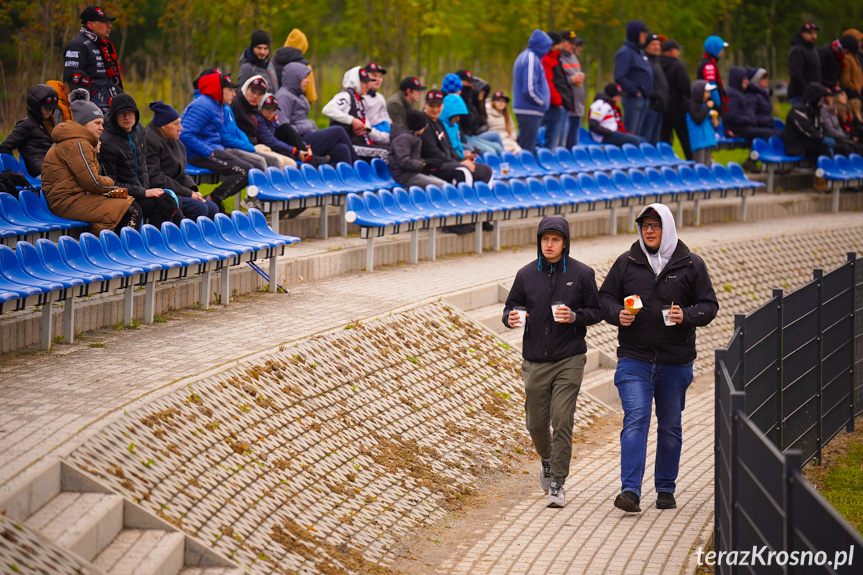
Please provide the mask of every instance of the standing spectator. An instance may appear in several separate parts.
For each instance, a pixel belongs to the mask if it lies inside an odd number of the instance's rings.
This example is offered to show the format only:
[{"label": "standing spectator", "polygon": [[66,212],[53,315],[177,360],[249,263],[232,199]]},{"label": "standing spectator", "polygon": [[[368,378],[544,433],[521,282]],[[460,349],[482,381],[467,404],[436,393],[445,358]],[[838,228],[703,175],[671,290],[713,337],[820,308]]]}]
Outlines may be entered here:
[{"label": "standing spectator", "polygon": [[57,124],[53,113],[60,109],[58,103],[59,99],[55,90],[46,84],[38,84],[28,89],[27,100],[27,116],[19,120],[0,145],[0,153],[6,153],[11,154],[13,150],[17,150],[30,176],[39,178],[45,155],[53,144],[51,134]]},{"label": "standing spectator", "polygon": [[378,143],[387,145],[390,141],[390,133],[392,122],[387,110],[387,101],[380,91],[386,70],[375,62],[370,62],[365,68],[370,78],[368,91],[363,97],[363,102],[365,107],[369,125],[380,133]]},{"label": "standing spectator", "polygon": [[221,184],[209,195],[209,199],[217,205],[220,212],[224,212],[222,201],[238,193],[248,185],[248,172],[254,166],[222,145],[220,135],[223,125],[223,104],[226,94],[233,96],[236,85],[232,83],[230,77],[216,72],[203,74],[197,81],[197,89],[200,94],[184,110],[181,117],[183,128],[180,138],[188,154],[188,163],[194,166],[210,170],[221,176]]},{"label": "standing spectator", "polygon": [[717,139],[716,130],[719,124],[717,106],[710,93],[717,89],[715,85],[702,80],[696,80],[692,85],[689,109],[687,116],[687,125],[694,161],[709,166],[712,151],[717,146]]},{"label": "standing spectator", "polygon": [[838,85],[841,71],[846,65],[844,61],[846,57],[846,52],[845,43],[854,49],[858,48],[856,39],[852,36],[848,36],[844,44],[839,38],[818,48],[817,53],[819,58],[821,70],[821,84],[828,88],[832,88]]},{"label": "standing spectator", "polygon": [[471,185],[475,179],[487,182],[491,180],[492,173],[489,165],[476,163],[471,159],[464,159],[456,152],[446,129],[440,119],[443,109],[444,95],[441,91],[431,90],[426,93],[426,100],[423,112],[430,127],[420,135],[422,142],[422,157],[427,164],[435,166],[440,160],[440,167],[430,173],[448,182],[465,182]]},{"label": "standing spectator", "polygon": [[587,347],[585,340],[586,327],[600,322],[601,312],[594,271],[586,265],[570,257],[570,228],[567,220],[559,216],[547,216],[541,221],[537,230],[537,258],[518,271],[506,301],[502,319],[504,326],[511,329],[522,325],[519,308],[527,311],[524,320],[522,377],[525,387],[526,425],[537,453],[541,459],[539,478],[541,488],[547,493],[547,507],[562,508],[565,504],[565,484],[571,463],[573,418],[585,368]]},{"label": "standing spectator", "polygon": [[276,167],[283,169],[288,166],[296,167],[296,163],[293,158],[278,153],[265,144],[258,142],[257,133],[257,124],[260,106],[269,87],[268,82],[263,76],[257,74],[247,79],[241,87],[236,90],[234,99],[230,104],[237,126],[252,146],[255,153],[264,157],[268,166]]},{"label": "standing spectator", "polygon": [[139,229],[141,224],[141,210],[133,198],[128,196],[126,190],[116,186],[111,178],[101,175],[97,154],[100,146],[99,138],[103,130],[104,114],[95,103],[73,97],[71,104],[74,121],[66,121],[57,126],[52,133],[52,139],[55,143],[46,154],[42,168],[42,185],[50,210],[58,216],[90,223],[89,231],[97,236],[102,230],[109,229],[119,233],[121,228],[127,226]]},{"label": "standing spectator", "polygon": [[798,33],[791,42],[792,46],[788,56],[788,71],[789,75],[788,96],[789,103],[794,105],[800,102],[805,88],[809,83],[821,81],[821,69],[820,60],[815,48],[815,44],[820,28],[812,22],[803,23]]},{"label": "standing spectator", "polygon": [[[304,57],[309,48],[309,43],[305,34],[301,30],[294,28],[289,34],[284,44],[284,48],[295,48],[301,51],[301,53]],[[316,91],[316,85],[314,71],[309,75],[309,82],[305,88],[306,96],[310,103],[314,103],[318,98]],[[312,69],[311,64],[307,61],[302,62],[307,65]]]},{"label": "standing spectator", "polygon": [[109,17],[101,7],[91,5],[86,7],[81,14],[82,27],[79,36],[72,40],[64,49],[64,72],[63,81],[72,89],[85,86],[91,94],[91,100],[103,110],[107,111],[112,97],[124,91],[115,47],[108,39],[112,29],[112,22],[117,18]]},{"label": "standing spectator", "polygon": [[541,60],[550,93],[550,105],[544,114],[542,124],[545,128],[545,147],[551,149],[564,145],[566,140],[568,124],[568,111],[564,104],[564,96],[571,102],[571,85],[560,63],[561,49],[560,51],[561,37],[557,32],[550,31],[545,33],[552,39],[552,45],[550,50]]},{"label": "standing spectator", "polygon": [[110,112],[100,139],[99,162],[103,173],[112,179],[117,186],[127,189],[129,196],[133,197],[141,209],[144,217],[157,227],[167,220],[179,225],[182,218],[179,205],[161,187],[151,187],[147,164],[147,152],[146,139],[143,128],[140,124],[140,111],[131,95],[123,93],[116,96],[111,101]]},{"label": "standing spectator", "polygon": [[759,126],[756,116],[757,106],[761,103],[749,95],[750,80],[745,69],[735,66],[730,69],[728,78],[729,82],[727,92],[727,111],[723,118],[723,125],[728,134],[733,137],[745,138],[750,145],[754,138],[761,138],[766,140],[775,135],[771,113],[769,126]]},{"label": "standing spectator", "polygon": [[674,39],[668,39],[662,45],[662,55],[658,58],[668,83],[669,93],[668,103],[663,120],[663,126],[660,139],[670,144],[673,143],[673,132],[676,132],[677,136],[687,160],[692,160],[692,151],[690,146],[686,120],[689,99],[691,94],[691,83],[685,66],[680,60],[680,47]]},{"label": "standing spectator", "polygon": [[579,58],[583,49],[584,40],[578,36],[572,29],[560,33],[562,37],[560,63],[571,85],[571,90],[570,94],[572,99],[569,105],[564,104],[568,111],[568,123],[565,147],[570,148],[578,144],[581,121],[585,114],[585,103],[586,99],[584,87],[585,77]]},{"label": "standing spectator", "polygon": [[655,146],[659,141],[662,129],[664,113],[667,107],[669,96],[669,85],[662,67],[658,59],[662,50],[662,44],[658,35],[654,34],[649,34],[646,41],[645,50],[653,75],[653,89],[649,97],[649,104],[642,127],[642,134],[645,140]]},{"label": "standing spectator", "polygon": [[426,89],[416,77],[406,77],[401,82],[399,86],[399,91],[391,96],[387,101],[387,111],[394,125],[406,127],[406,115],[408,110],[414,109],[414,105],[422,99],[422,92]]},{"label": "standing spectator", "polygon": [[593,139],[598,142],[621,146],[626,143],[637,145],[644,141],[641,137],[628,133],[625,127],[619,105],[621,98],[621,87],[613,83],[608,83],[602,92],[597,93],[594,102],[590,105],[588,120],[591,134]]},{"label": "standing spectator", "polygon": [[825,137],[820,109],[824,99],[828,94],[827,90],[818,82],[812,82],[806,85],[801,100],[792,107],[786,118],[786,127],[783,138],[787,155],[804,156],[814,163],[820,155],[832,155],[831,148],[834,142],[831,138]]},{"label": "standing spectator", "polygon": [[55,124],[59,124],[60,122],[73,119],[72,117],[69,98],[72,90],[63,82],[55,80],[50,80],[45,83],[56,91],[58,98],[58,113],[55,113]]},{"label": "standing spectator", "polygon": [[724,53],[724,49],[728,47],[728,43],[723,41],[719,36],[709,36],[704,43],[704,54],[698,66],[696,77],[716,86],[716,90],[711,91],[711,97],[716,104],[716,110],[724,114],[727,110],[727,97],[721,76],[718,64],[718,60]]},{"label": "standing spectator", "polygon": [[540,30],[534,30],[529,39],[526,49],[519,54],[514,63],[513,70],[513,109],[518,122],[518,143],[520,147],[533,153],[536,146],[537,135],[544,114],[550,105],[550,90],[543,71],[542,59],[552,46],[552,40],[546,33]]},{"label": "standing spectator", "polygon": [[849,107],[854,117],[857,122],[863,122],[863,106],[861,106],[861,98],[863,98],[863,33],[855,29],[848,29],[842,34],[845,36],[851,36],[857,40],[858,49],[853,55],[846,60],[840,76],[840,85],[845,89],[849,102]]},{"label": "standing spectator", "polygon": [[278,84],[278,77],[274,64],[270,61],[271,40],[270,35],[263,30],[252,31],[250,44],[239,58],[240,67],[238,75],[237,82],[243,84],[251,77],[257,75],[263,76],[273,91],[277,90]]},{"label": "standing spectator", "polygon": [[490,131],[495,131],[500,134],[506,151],[517,153],[521,149],[516,140],[517,134],[508,108],[509,98],[501,91],[497,91],[486,104],[487,118]]},{"label": "standing spectator", "polygon": [[220,211],[215,203],[203,197],[194,181],[185,171],[187,164],[185,147],[179,139],[182,127],[179,114],[169,105],[160,100],[149,104],[150,110],[154,112],[154,117],[144,130],[146,141],[147,170],[151,185],[164,189],[172,190],[179,199],[182,213],[186,218],[194,220],[203,215],[212,219]]},{"label": "standing spectator", "polygon": [[428,185],[434,185],[441,186],[447,182],[431,174],[432,170],[439,169],[443,163],[440,159],[432,159],[424,160],[422,156],[422,141],[420,137],[425,130],[429,129],[429,125],[423,113],[413,109],[409,109],[406,114],[406,129],[400,131],[391,143],[391,148],[387,161],[394,180],[406,189],[414,185],[424,188]]},{"label": "standing spectator", "polygon": [[[655,202],[644,208],[636,220],[638,240],[614,262],[600,290],[603,320],[618,327],[617,367],[614,378],[624,412],[623,428],[621,432],[621,492],[614,501],[615,507],[627,512],[640,512],[641,487],[646,464],[647,444],[653,404],[658,422],[654,476],[657,509],[676,509],[675,493],[682,445],[682,415],[687,390],[693,380],[693,363],[696,358],[696,328],[706,326],[715,318],[719,308],[705,262],[678,239],[674,217],[667,206]],[[636,316],[627,310],[623,301],[632,295],[640,296],[643,308]]]},{"label": "standing spectator", "polygon": [[621,86],[622,92],[622,102],[624,113],[624,125],[628,134],[642,136],[642,128],[649,101],[649,97],[653,91],[653,72],[645,54],[641,50],[649,31],[645,24],[640,21],[630,21],[626,27],[626,40],[621,48],[615,53],[614,68],[614,79],[616,84]]},{"label": "standing spectator", "polygon": [[323,114],[330,119],[330,127],[342,127],[349,136],[358,155],[363,158],[379,157],[385,159],[389,147],[378,144],[378,142],[388,141],[387,135],[377,130],[370,125],[367,118],[365,106],[362,97],[368,92],[370,80],[368,73],[364,68],[354,67],[345,73],[342,83],[344,90],[336,94],[333,98],[322,110]]},{"label": "standing spectator", "polygon": [[745,95],[748,103],[748,107],[752,109],[754,116],[754,126],[762,130],[767,129],[772,130],[772,136],[781,137],[783,131],[776,128],[773,113],[772,90],[769,86],[770,75],[765,68],[755,68],[747,70],[747,75],[749,78],[749,83],[745,91]]}]

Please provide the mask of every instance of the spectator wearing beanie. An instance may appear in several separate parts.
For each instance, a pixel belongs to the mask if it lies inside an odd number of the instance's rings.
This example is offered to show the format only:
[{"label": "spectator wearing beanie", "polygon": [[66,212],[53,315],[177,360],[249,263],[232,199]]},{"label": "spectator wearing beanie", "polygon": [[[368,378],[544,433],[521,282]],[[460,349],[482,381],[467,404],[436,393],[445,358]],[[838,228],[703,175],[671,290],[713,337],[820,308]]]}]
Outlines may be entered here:
[{"label": "spectator wearing beanie", "polygon": [[861,109],[861,98],[863,98],[863,33],[856,29],[848,29],[843,33],[843,37],[849,36],[857,40],[857,50],[851,52],[845,61],[845,65],[842,69],[840,77],[840,85],[844,88],[849,100],[848,106],[852,112],[855,121],[863,123],[863,109]]},{"label": "spectator wearing beanie", "polygon": [[441,87],[441,91],[444,95],[455,94],[460,94],[463,87],[462,79],[456,73],[450,73],[445,75],[442,81]]},{"label": "spectator wearing beanie", "polygon": [[552,45],[548,53],[541,60],[546,80],[549,86],[550,98],[549,108],[544,112],[542,124],[545,128],[545,147],[551,149],[565,145],[568,126],[568,111],[564,104],[564,94],[571,101],[571,92],[568,79],[560,63],[561,52],[560,45],[562,40],[561,35],[554,31],[545,32],[552,41]]},{"label": "spectator wearing beanie", "polygon": [[273,91],[277,89],[279,80],[273,63],[270,58],[271,44],[270,34],[262,30],[252,31],[250,46],[245,49],[239,60],[240,65],[237,82],[243,84],[251,77],[257,75],[263,76]]},{"label": "spectator wearing beanie", "polygon": [[[309,48],[309,43],[305,34],[300,29],[293,29],[289,34],[284,44],[284,49],[295,49],[300,51],[301,56],[305,55]],[[318,98],[316,91],[315,75],[311,65],[307,60],[303,59],[301,63],[308,66],[311,71],[309,78],[309,82],[305,88],[305,94],[310,103],[316,102]],[[282,51],[281,48],[277,53]]]},{"label": "spectator wearing beanie", "polygon": [[622,88],[614,83],[608,83],[603,91],[596,94],[595,99],[589,109],[588,122],[592,138],[597,142],[621,146],[625,143],[637,145],[644,141],[641,137],[630,133],[626,130],[619,105],[622,98]]},{"label": "spectator wearing beanie", "polygon": [[545,113],[549,108],[551,99],[549,86],[543,71],[542,59],[552,47],[553,41],[545,32],[537,29],[532,32],[525,49],[516,58],[513,68],[513,109],[518,122],[518,143],[520,147],[533,153],[536,146],[537,135]]},{"label": "spectator wearing beanie", "polygon": [[662,54],[658,59],[668,84],[668,103],[663,119],[663,124],[660,139],[670,144],[673,143],[673,132],[676,132],[687,160],[692,160],[692,152],[690,147],[686,121],[686,115],[691,94],[691,83],[685,66],[680,60],[680,47],[674,39],[668,39],[662,45]]},{"label": "spectator wearing beanie", "polygon": [[53,88],[45,84],[39,84],[29,88],[27,96],[27,116],[19,120],[0,145],[0,153],[10,154],[17,149],[29,175],[33,177],[40,177],[42,163],[47,152],[53,144],[51,136],[56,120],[54,116],[55,111],[60,109],[58,95]]},{"label": "spectator wearing beanie", "polygon": [[820,28],[813,23],[807,22],[802,25],[791,43],[792,47],[788,55],[788,72],[789,76],[788,95],[789,102],[793,105],[801,102],[803,92],[809,83],[821,81],[820,59],[815,48],[815,44]]},{"label": "spectator wearing beanie", "polygon": [[401,82],[399,86],[399,91],[391,96],[387,101],[387,110],[394,126],[399,126],[406,127],[406,115],[408,110],[414,109],[414,105],[421,100],[423,91],[426,89],[417,77],[406,77]]},{"label": "spectator wearing beanie", "polygon": [[696,77],[716,86],[716,90],[711,90],[711,97],[716,104],[717,111],[721,114],[727,112],[727,102],[728,100],[718,66],[718,60],[724,53],[724,49],[728,47],[728,43],[723,41],[719,36],[708,36],[704,43],[704,53],[701,60],[698,65]]},{"label": "spectator wearing beanie", "polygon": [[728,78],[729,82],[727,92],[727,111],[723,117],[723,125],[730,136],[744,138],[750,143],[755,138],[761,138],[767,140],[774,135],[771,115],[771,126],[757,126],[756,111],[752,98],[747,97],[750,81],[745,68],[735,66],[730,69]]},{"label": "spectator wearing beanie", "polygon": [[642,127],[649,102],[649,98],[653,90],[653,72],[646,57],[641,48],[644,44],[649,31],[646,25],[640,21],[630,21],[626,27],[626,39],[623,45],[615,54],[614,69],[614,82],[622,88],[621,101],[624,112],[623,120],[626,132],[632,135],[642,135]]},{"label": "spectator wearing beanie", "polygon": [[659,141],[662,129],[664,114],[667,107],[669,96],[669,86],[663,70],[658,60],[661,50],[661,41],[658,35],[651,33],[647,37],[644,49],[653,74],[653,90],[649,97],[649,104],[642,127],[642,134],[645,140],[655,146]]},{"label": "spectator wearing beanie", "polygon": [[744,92],[747,101],[747,105],[754,113],[754,126],[762,130],[768,129],[773,131],[771,136],[781,137],[783,132],[775,127],[772,98],[772,91],[769,85],[769,74],[765,68],[752,68],[747,70],[747,75],[749,79],[749,83]]},{"label": "spectator wearing beanie", "polygon": [[179,138],[183,128],[178,114],[174,108],[160,100],[149,104],[149,109],[155,114],[152,120],[144,129],[147,146],[147,168],[151,185],[173,191],[179,199],[182,213],[188,219],[197,220],[198,216],[206,216],[212,219],[219,210],[215,203],[203,197],[193,179],[186,173],[187,159],[185,147]]},{"label": "spectator wearing beanie", "polygon": [[[567,78],[569,91],[567,93],[561,92],[565,100],[564,106],[568,111],[568,120],[567,135],[565,147],[570,148],[578,144],[579,133],[582,119],[585,115],[585,92],[584,88],[585,76],[579,59],[582,51],[584,42],[582,38],[578,37],[574,30],[567,30],[559,33],[562,37],[560,63]],[[568,102],[566,101],[567,95],[572,99]]]},{"label": "spectator wearing beanie", "polygon": [[424,188],[428,185],[434,185],[441,186],[447,182],[431,174],[440,169],[443,163],[440,159],[432,159],[424,160],[422,156],[422,142],[421,135],[429,126],[423,113],[410,108],[406,113],[406,130],[401,130],[391,142],[391,148],[387,160],[388,165],[395,181],[406,188],[415,185]]},{"label": "spectator wearing beanie", "polygon": [[66,121],[56,126],[51,135],[54,144],[47,153],[42,164],[42,187],[51,211],[58,216],[90,223],[89,231],[97,236],[102,230],[109,229],[119,232],[123,226],[140,228],[141,212],[133,198],[127,196],[126,191],[116,186],[111,178],[101,175],[97,154],[100,136],[103,130],[104,116],[100,108],[88,100],[75,99],[73,94],[71,107],[75,120]]}]

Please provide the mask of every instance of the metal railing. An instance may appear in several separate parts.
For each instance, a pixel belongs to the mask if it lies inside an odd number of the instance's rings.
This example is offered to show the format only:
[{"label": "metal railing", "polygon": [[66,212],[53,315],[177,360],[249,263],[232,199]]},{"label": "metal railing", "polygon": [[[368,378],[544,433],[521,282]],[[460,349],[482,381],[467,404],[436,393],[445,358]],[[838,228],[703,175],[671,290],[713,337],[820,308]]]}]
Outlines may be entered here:
[{"label": "metal railing", "polygon": [[[855,416],[863,412],[863,353],[863,266],[856,266],[856,254],[849,253],[846,263],[826,275],[817,268],[812,282],[787,295],[777,288],[768,302],[750,314],[735,314],[734,333],[726,349],[716,349],[715,374],[715,551],[727,553],[737,551],[733,561],[727,556],[715,566],[718,574],[863,573],[863,538],[815,490],[801,475],[802,466],[814,457],[820,464],[822,447],[844,428],[853,432]],[[748,565],[740,565],[745,551]],[[763,564],[771,556],[771,565]]]}]

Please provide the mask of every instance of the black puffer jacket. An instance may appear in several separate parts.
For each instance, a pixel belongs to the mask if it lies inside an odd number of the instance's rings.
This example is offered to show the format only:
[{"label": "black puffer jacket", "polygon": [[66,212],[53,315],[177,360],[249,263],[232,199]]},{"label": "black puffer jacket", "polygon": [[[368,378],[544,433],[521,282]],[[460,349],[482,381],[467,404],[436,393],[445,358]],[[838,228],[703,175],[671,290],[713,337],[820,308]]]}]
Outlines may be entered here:
[{"label": "black puffer jacket", "polygon": [[[48,85],[38,84],[29,89],[27,97],[27,116],[17,122],[15,126],[0,145],[0,153],[7,153],[11,154],[13,150],[18,150],[21,157],[30,176],[36,177],[40,176],[42,164],[45,156],[53,143],[50,132],[41,117],[41,102],[48,96],[57,96],[56,91]],[[49,125],[53,125],[53,119],[49,119]]]},{"label": "black puffer jacket", "polygon": [[668,107],[669,93],[669,84],[658,56],[647,55],[648,61],[653,71],[653,90],[650,96],[650,108],[664,114]]},{"label": "black puffer jacket", "polygon": [[235,96],[230,106],[233,112],[237,126],[248,138],[252,145],[258,144],[257,137],[257,125],[258,107],[250,105],[245,97],[242,88],[237,88]]},{"label": "black puffer jacket", "polygon": [[439,160],[444,163],[453,162],[459,163],[461,159],[455,151],[444,127],[442,123],[439,119],[434,121],[427,117],[428,126],[420,137],[422,141],[422,157],[425,159],[434,159]]},{"label": "black puffer jacket", "polygon": [[[521,306],[528,308],[523,340],[523,358],[535,362],[556,362],[588,351],[585,340],[586,327],[598,323],[601,319],[600,301],[596,286],[594,271],[586,265],[570,257],[569,225],[563,217],[549,216],[542,220],[537,231],[538,258],[518,271],[506,302],[502,320],[505,326],[509,327],[508,316],[514,307]],[[565,237],[564,257],[553,265],[542,256],[540,240],[542,233],[548,231],[557,232]],[[562,301],[577,315],[573,324],[555,322],[551,310],[551,304],[555,301]]]},{"label": "black puffer jacket", "polygon": [[[673,217],[667,207],[662,206],[663,240],[667,234],[675,247],[657,276],[638,240],[615,261],[600,289],[603,320],[619,327],[617,358],[629,358],[652,363],[687,364],[696,358],[696,327],[706,326],[715,318],[719,307],[705,263],[677,238]],[[624,308],[624,298],[638,294],[644,306],[629,327],[620,327],[619,314]],[[684,318],[681,325],[665,326],[662,316],[662,306],[673,304],[682,307]],[[641,224],[637,224],[638,233],[641,234]]]},{"label": "black puffer jacket", "polygon": [[[123,93],[116,96],[111,101],[110,112],[105,122],[105,128],[100,138],[101,148],[99,155],[99,163],[103,174],[113,179],[116,186],[127,188],[130,196],[138,200],[144,200],[146,189],[151,188],[147,170],[147,151],[145,135],[139,120],[140,114],[133,98],[128,94]],[[123,110],[134,110],[136,121],[129,134],[116,123],[116,116]]]},{"label": "black puffer jacket", "polygon": [[813,82],[807,85],[802,96],[802,101],[792,107],[786,118],[786,129],[783,135],[786,154],[793,156],[806,156],[813,160],[823,153],[829,153],[827,146],[823,144],[823,123],[818,104],[819,100],[828,94],[826,90],[820,83]]},{"label": "black puffer jacket", "polygon": [[745,95],[742,84],[747,72],[744,68],[734,66],[730,69],[728,78],[729,78],[727,93],[728,97],[727,110],[723,117],[724,127],[733,134],[740,133],[740,130],[756,126],[755,109]]},{"label": "black puffer jacket", "polygon": [[[298,62],[304,65],[308,65],[308,61],[304,57],[303,52],[297,48],[291,47],[285,47],[277,49],[272,59],[272,63],[274,70],[277,79],[281,80],[284,67],[289,63],[294,62]],[[280,82],[277,87],[273,87],[270,91],[274,94],[278,87],[282,87]]]},{"label": "black puffer jacket", "polygon": [[658,57],[658,61],[665,75],[668,86],[668,102],[665,113],[669,115],[685,116],[688,106],[691,90],[691,82],[684,64],[678,59],[671,56],[662,55]]},{"label": "black puffer jacket", "polygon": [[154,124],[150,122],[144,130],[147,146],[147,171],[151,186],[171,190],[179,196],[186,197],[191,197],[193,192],[198,189],[194,181],[185,171],[187,163],[187,157],[185,147],[180,140],[166,140]]},{"label": "black puffer jacket", "polygon": [[840,58],[849,57],[854,57],[839,51],[844,50],[838,40],[833,43],[827,44],[818,48],[817,52],[820,63],[821,82],[824,86],[832,88],[838,85],[843,66],[843,64]]},{"label": "black puffer jacket", "polygon": [[788,56],[788,71],[789,75],[788,98],[801,97],[807,84],[821,81],[821,63],[813,43],[807,42],[799,32],[792,41],[792,47]]},{"label": "black puffer jacket", "polygon": [[422,141],[420,137],[406,130],[399,130],[398,135],[393,138],[390,145],[390,152],[387,158],[387,163],[394,180],[402,185],[412,177],[421,172],[425,164],[422,158]]}]

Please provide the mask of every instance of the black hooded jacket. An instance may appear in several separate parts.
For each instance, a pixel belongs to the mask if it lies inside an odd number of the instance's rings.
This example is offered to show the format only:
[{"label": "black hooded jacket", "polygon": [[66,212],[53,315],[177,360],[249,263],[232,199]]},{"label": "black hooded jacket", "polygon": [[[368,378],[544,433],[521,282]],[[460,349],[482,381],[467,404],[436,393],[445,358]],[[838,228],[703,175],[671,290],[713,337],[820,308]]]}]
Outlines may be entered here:
[{"label": "black hooded jacket", "polygon": [[745,95],[742,84],[743,80],[746,76],[746,69],[734,66],[729,70],[729,79],[727,91],[728,99],[727,110],[723,117],[724,127],[733,134],[738,134],[743,130],[756,126],[755,112],[755,108],[751,106],[751,102]]},{"label": "black hooded jacket", "polygon": [[[840,77],[843,65],[837,56],[837,52],[833,49],[833,42],[822,46],[817,49],[817,52],[820,63],[820,81],[823,85],[831,88],[839,85]],[[854,55],[844,54],[844,57],[852,57]]]},{"label": "black hooded jacket", "polygon": [[664,114],[668,107],[669,95],[669,84],[658,56],[647,55],[648,61],[653,71],[653,91],[649,97],[650,101],[650,108]]},{"label": "black hooded jacket", "polygon": [[17,122],[14,128],[0,144],[0,153],[10,153],[17,149],[30,176],[37,177],[41,175],[41,169],[44,158],[53,143],[51,135],[41,117],[41,103],[46,97],[58,95],[53,88],[44,84],[34,85],[28,92],[27,99],[27,116]]},{"label": "black hooded jacket", "polygon": [[254,146],[258,143],[257,138],[257,125],[258,107],[250,104],[243,93],[241,88],[237,88],[234,99],[230,105],[234,115],[237,126],[249,139]]},{"label": "black hooded jacket", "polygon": [[422,141],[422,158],[427,159],[438,160],[443,164],[453,162],[458,163],[462,160],[455,151],[444,127],[440,119],[434,121],[426,115],[428,126],[420,137]]},{"label": "black hooded jacket", "polygon": [[[105,129],[100,138],[101,148],[99,155],[99,162],[101,170],[105,175],[113,179],[117,186],[127,188],[130,196],[138,200],[144,200],[146,189],[151,188],[147,168],[147,153],[146,140],[143,129],[140,124],[140,113],[131,95],[123,92],[112,99],[109,112],[104,125]],[[125,110],[134,110],[136,121],[129,134],[116,123],[117,114]]]},{"label": "black hooded jacket", "polygon": [[658,61],[664,73],[668,86],[668,101],[665,113],[671,116],[685,116],[687,110],[691,89],[691,82],[685,65],[676,57],[662,55],[658,57]]},{"label": "black hooded jacket", "polygon": [[783,135],[786,154],[794,156],[806,156],[813,159],[822,153],[826,153],[827,147],[823,143],[823,125],[818,103],[820,99],[827,95],[827,91],[821,84],[814,82],[807,85],[802,96],[802,101],[794,105],[786,118],[786,129]]},{"label": "black hooded jacket", "polygon": [[[509,327],[508,316],[515,306],[527,307],[527,316],[523,339],[523,356],[525,360],[536,362],[557,362],[575,355],[587,353],[585,338],[587,326],[597,324],[602,318],[594,271],[588,266],[569,257],[570,243],[568,222],[560,216],[549,216],[542,220],[537,231],[538,258],[518,271],[506,302],[502,320],[505,326]],[[540,242],[542,234],[548,231],[557,232],[565,238],[565,245],[562,259],[552,265],[543,257]],[[573,324],[555,322],[551,310],[551,304],[556,301],[562,301],[577,315]]]},{"label": "black hooded jacket", "polygon": [[[282,78],[282,71],[287,64],[293,62],[298,62],[304,65],[308,65],[308,61],[304,57],[303,52],[297,48],[291,47],[285,47],[277,49],[272,59],[272,63],[275,71],[276,77],[280,82]],[[272,88],[271,92],[275,93],[276,88]],[[278,87],[282,86],[279,82]]]},{"label": "black hooded jacket", "polygon": [[792,41],[792,47],[788,56],[788,71],[789,75],[788,98],[801,97],[807,84],[821,81],[821,62],[813,44],[806,41],[799,32]]}]

